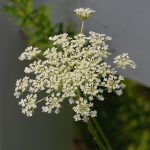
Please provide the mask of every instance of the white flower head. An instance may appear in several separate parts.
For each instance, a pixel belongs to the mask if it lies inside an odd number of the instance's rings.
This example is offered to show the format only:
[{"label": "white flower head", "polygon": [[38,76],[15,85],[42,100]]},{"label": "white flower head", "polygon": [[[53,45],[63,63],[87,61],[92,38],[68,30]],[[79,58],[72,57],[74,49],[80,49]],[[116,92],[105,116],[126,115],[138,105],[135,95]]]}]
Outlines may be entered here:
[{"label": "white flower head", "polygon": [[88,104],[88,101],[82,98],[81,97],[79,101],[76,101],[76,106],[73,107],[74,112],[75,110],[76,115],[74,117],[75,121],[82,120],[85,122],[90,118],[88,117],[96,117],[97,112],[96,111],[92,111],[91,108],[93,107],[93,103],[89,102]]},{"label": "white flower head", "polygon": [[136,65],[134,61],[132,61],[128,55],[128,53],[124,53],[120,55],[119,55],[115,58],[114,59],[114,64],[115,64],[119,67],[123,69],[127,69],[125,68],[130,67],[134,69],[136,68]]},{"label": "white flower head", "polygon": [[34,110],[37,106],[36,104],[37,96],[38,95],[29,94],[31,95],[27,95],[25,99],[22,99],[19,103],[20,106],[22,106],[22,113],[28,115],[26,116],[31,117]]},{"label": "white flower head", "polygon": [[[19,103],[22,108],[22,113],[28,116],[32,116],[34,111],[39,103],[42,103],[42,112],[49,113],[49,114],[53,112],[57,115],[59,113],[62,106],[63,106],[63,102],[67,101],[71,105],[73,110],[75,114],[73,117],[76,121],[82,121],[86,122],[92,117],[97,117],[97,111],[93,109],[94,102],[98,100],[103,101],[105,100],[103,96],[104,92],[114,92],[118,95],[122,95],[122,90],[126,87],[123,83],[124,77],[117,74],[116,66],[114,69],[107,61],[107,58],[111,55],[108,42],[112,39],[104,34],[96,33],[92,31],[87,35],[80,33],[71,37],[66,33],[61,34],[50,37],[51,47],[49,47],[43,52],[37,48],[29,47],[23,52],[19,58],[21,60],[32,60],[28,66],[24,69],[26,76],[21,79],[17,80],[16,84],[15,93],[16,98],[23,97]],[[130,67],[135,68],[135,64],[125,52],[124,54],[120,55],[115,58],[114,63],[119,67],[123,69]],[[83,20],[86,20],[94,11],[88,8],[85,9],[81,8],[75,10],[76,14]]]},{"label": "white flower head", "polygon": [[84,21],[88,19],[94,12],[95,14],[95,11],[89,8],[77,8],[79,9],[75,9],[74,11],[79,18]]},{"label": "white flower head", "polygon": [[22,53],[19,58],[21,61],[27,59],[25,60],[30,60],[35,57],[39,54],[40,54],[41,50],[39,50],[36,46],[35,48],[31,46],[29,47],[28,47],[24,50],[26,51]]}]

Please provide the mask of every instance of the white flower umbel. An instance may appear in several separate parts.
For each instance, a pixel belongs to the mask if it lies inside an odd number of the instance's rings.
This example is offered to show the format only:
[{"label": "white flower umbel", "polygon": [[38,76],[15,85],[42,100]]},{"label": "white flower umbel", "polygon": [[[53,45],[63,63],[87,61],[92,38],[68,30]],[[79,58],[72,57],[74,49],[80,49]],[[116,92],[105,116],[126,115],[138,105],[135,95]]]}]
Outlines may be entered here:
[{"label": "white flower umbel", "polygon": [[79,8],[75,10],[74,11],[79,18],[80,18],[82,22],[81,29],[81,34],[83,31],[84,23],[94,12],[95,14],[95,11],[89,8]]},{"label": "white flower umbel", "polygon": [[32,116],[34,110],[40,102],[42,105],[42,111],[48,113],[59,113],[64,101],[68,101],[68,102],[72,107],[75,113],[74,118],[76,122],[80,120],[87,121],[91,117],[96,117],[97,112],[94,108],[94,101],[98,100],[102,101],[104,100],[103,93],[106,92],[114,92],[118,95],[122,95],[122,89],[126,86],[122,83],[124,79],[122,76],[118,76],[116,68],[120,67],[123,69],[130,67],[134,68],[135,63],[131,60],[127,54],[120,55],[115,58],[114,62],[117,66],[112,67],[111,65],[107,63],[107,58],[111,55],[108,44],[111,39],[110,37],[103,34],[93,32],[89,32],[89,36],[81,33],[71,37],[66,33],[54,36],[49,38],[50,42],[52,43],[52,47],[47,48],[44,52],[40,53],[42,51],[37,48],[30,47],[25,50],[20,56],[20,60],[29,60],[33,58],[34,61],[30,62],[29,66],[26,67],[24,71],[26,75],[24,78],[17,80],[16,85],[15,93],[14,95],[18,98],[27,94],[27,96],[18,103],[22,108],[22,112],[28,116]]},{"label": "white flower umbel", "polygon": [[134,69],[136,68],[136,65],[134,61],[132,61],[128,55],[128,53],[123,53],[122,55],[118,55],[115,59],[114,57],[114,63],[119,67],[123,69],[127,69],[125,68],[130,67]]},{"label": "white flower umbel", "polygon": [[36,57],[36,55],[40,54],[41,50],[40,50],[37,48],[35,47],[34,49],[31,45],[29,48],[28,46],[25,50],[25,52],[23,52],[19,58],[21,60],[26,60],[24,59],[30,60],[35,57]]},{"label": "white flower umbel", "polygon": [[87,101],[86,99],[81,98],[77,101],[76,102],[76,106],[73,107],[74,112],[75,110],[76,115],[74,115],[75,122],[76,121],[78,121],[82,119],[82,120],[87,121],[90,116],[95,117],[97,112],[96,111],[92,112],[94,111],[91,111],[92,106],[93,108],[93,103]]},{"label": "white flower umbel", "polygon": [[75,10],[74,10],[77,16],[80,16],[78,17],[82,20],[87,20],[94,12],[95,14],[95,11],[89,8],[79,8]]},{"label": "white flower umbel", "polygon": [[31,95],[27,95],[25,99],[21,99],[21,102],[20,100],[19,105],[23,106],[22,107],[22,113],[25,114],[30,117],[30,115],[31,117],[34,110],[37,106],[36,105],[37,94],[32,95],[34,94],[29,94]]}]

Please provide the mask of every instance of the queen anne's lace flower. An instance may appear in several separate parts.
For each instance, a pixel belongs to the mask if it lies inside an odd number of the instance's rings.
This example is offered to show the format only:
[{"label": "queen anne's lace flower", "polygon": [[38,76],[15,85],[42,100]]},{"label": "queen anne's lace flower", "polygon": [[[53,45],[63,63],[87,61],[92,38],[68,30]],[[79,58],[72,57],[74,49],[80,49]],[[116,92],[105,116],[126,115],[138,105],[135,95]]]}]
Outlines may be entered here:
[{"label": "queen anne's lace flower", "polygon": [[128,53],[123,53],[122,55],[118,55],[115,59],[114,57],[114,63],[119,67],[123,69],[127,69],[125,68],[130,67],[134,69],[136,68],[136,66],[135,62],[132,61],[128,55]]},{"label": "queen anne's lace flower", "polygon": [[75,122],[76,121],[78,121],[82,119],[82,120],[87,121],[87,120],[91,115],[91,117],[95,117],[97,113],[96,111],[91,111],[91,107],[93,107],[93,103],[87,101],[86,99],[81,98],[77,101],[76,102],[76,106],[73,107],[74,112],[75,110],[76,115],[74,115]]},{"label": "queen anne's lace flower", "polygon": [[23,106],[22,107],[22,113],[27,115],[28,117],[32,116],[32,114],[34,110],[37,106],[36,105],[37,94],[32,95],[34,94],[29,94],[31,95],[27,95],[25,99],[21,99],[21,102],[20,100],[19,105]]},{"label": "queen anne's lace flower", "polygon": [[28,46],[25,50],[25,52],[23,52],[19,58],[21,60],[26,60],[24,59],[30,60],[35,57],[37,56],[35,55],[37,55],[42,51],[35,47],[34,49],[31,45],[29,48]]},{"label": "queen anne's lace flower", "polygon": [[75,10],[74,10],[77,16],[80,16],[78,17],[82,20],[87,20],[94,12],[95,14],[95,11],[89,8],[79,8]]},{"label": "queen anne's lace flower", "polygon": [[[94,108],[94,101],[97,100],[104,101],[103,93],[107,91],[110,92],[114,92],[118,95],[122,95],[122,89],[126,86],[121,82],[125,79],[121,76],[118,76],[117,73],[116,68],[120,67],[124,69],[128,67],[134,68],[135,63],[131,60],[127,54],[120,55],[115,58],[114,63],[118,66],[113,68],[113,67],[106,62],[106,61],[110,54],[108,42],[112,39],[104,34],[89,32],[89,37],[84,34],[78,34],[73,37],[67,36],[69,35],[65,33],[48,38],[54,45],[43,52],[37,48],[29,47],[23,52],[19,58],[21,60],[28,59],[26,60],[34,59],[24,71],[27,75],[23,78],[16,81],[16,87],[14,95],[18,98],[27,94],[27,96],[18,103],[22,106],[22,112],[28,116],[32,116],[32,115],[39,102],[43,103],[42,110],[43,112],[52,113],[52,112],[59,113],[61,108],[64,101],[68,101],[73,107],[75,114],[73,118],[77,121],[81,120],[86,121],[91,117],[95,117],[97,115],[97,111]],[[40,53],[40,57],[38,56]]]},{"label": "queen anne's lace flower", "polygon": [[16,86],[14,96],[15,94],[16,98],[20,98],[19,97],[21,93],[26,91],[29,85],[29,77],[25,76],[25,77],[16,81]]}]

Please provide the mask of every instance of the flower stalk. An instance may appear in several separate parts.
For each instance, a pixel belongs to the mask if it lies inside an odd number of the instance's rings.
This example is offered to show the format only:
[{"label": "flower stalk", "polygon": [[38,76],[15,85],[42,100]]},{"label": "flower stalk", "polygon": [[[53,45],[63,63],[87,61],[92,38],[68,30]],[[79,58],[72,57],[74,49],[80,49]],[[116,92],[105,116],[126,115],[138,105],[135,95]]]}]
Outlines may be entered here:
[{"label": "flower stalk", "polygon": [[106,145],[108,150],[113,150],[108,140],[103,132],[103,131],[100,125],[95,118],[92,118],[93,121],[96,127],[96,128],[98,131],[100,135],[103,139]]},{"label": "flower stalk", "polygon": [[105,135],[102,130],[99,123],[96,121],[97,120],[93,118],[91,119],[87,122],[88,129],[90,133],[93,137],[100,150],[113,150],[110,144],[105,136]]},{"label": "flower stalk", "polygon": [[93,126],[91,122],[91,121],[90,119],[87,123],[88,129],[90,133],[93,137],[100,150],[107,150],[105,146],[103,144],[98,135]]},{"label": "flower stalk", "polygon": [[82,21],[81,25],[81,29],[80,33],[82,34],[83,33],[84,25],[84,21]]}]

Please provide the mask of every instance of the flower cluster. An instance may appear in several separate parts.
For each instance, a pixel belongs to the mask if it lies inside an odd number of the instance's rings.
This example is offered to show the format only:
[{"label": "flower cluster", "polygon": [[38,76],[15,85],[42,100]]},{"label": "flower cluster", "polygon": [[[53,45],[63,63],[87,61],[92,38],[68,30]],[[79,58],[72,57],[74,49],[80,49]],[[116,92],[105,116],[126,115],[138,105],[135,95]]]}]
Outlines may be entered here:
[{"label": "flower cluster", "polygon": [[123,53],[122,55],[118,55],[114,60],[114,63],[119,67],[123,69],[126,69],[128,67],[134,68],[135,70],[136,66],[135,62],[134,62],[129,58],[128,53]]},{"label": "flower cluster", "polygon": [[22,113],[27,115],[28,117],[32,116],[33,109],[34,110],[37,106],[36,107],[37,94],[32,95],[34,94],[29,94],[31,95],[27,95],[25,99],[21,99],[21,102],[20,100],[19,105],[23,106],[22,107]]},{"label": "flower cluster", "polygon": [[[17,80],[16,87],[14,95],[18,98],[22,95],[23,97],[19,103],[22,108],[22,113],[28,116],[32,116],[39,103],[42,103],[42,111],[48,113],[53,113],[51,112],[59,113],[64,101],[68,101],[68,102],[72,107],[75,114],[73,118],[77,121],[81,120],[86,121],[91,117],[95,117],[97,115],[97,111],[94,108],[94,101],[97,100],[104,101],[103,92],[114,92],[118,95],[122,95],[122,90],[125,86],[122,81],[124,80],[123,76],[117,74],[117,68],[121,68],[124,69],[128,67],[135,68],[135,63],[129,58],[128,54],[124,54],[117,56],[114,60],[114,67],[107,63],[107,58],[111,55],[108,44],[111,39],[110,37],[103,34],[93,32],[89,32],[88,37],[84,34],[78,34],[72,37],[65,33],[51,37],[49,39],[53,46],[47,49],[43,52],[37,48],[29,47],[23,52],[19,58],[21,60],[32,60],[28,66],[24,71],[26,75],[24,78]],[[90,10],[87,9],[88,14],[90,14]]]},{"label": "flower cluster", "polygon": [[[96,117],[96,112],[93,108],[93,101],[97,99],[100,100],[104,100],[102,94],[106,89],[109,93],[113,91],[120,95],[125,85],[121,82],[125,79],[123,77],[117,75],[117,71],[108,64],[105,60],[110,55],[109,48],[107,41],[111,40],[111,38],[103,34],[99,34],[94,32],[90,32],[88,36],[81,34],[77,34],[72,38],[66,34],[57,35],[48,39],[53,43],[53,47],[47,49],[43,54],[43,59],[38,58],[39,51],[37,48],[33,48],[29,47],[26,51],[21,54],[20,60],[30,60],[31,58],[35,58],[33,62],[30,63],[28,67],[25,68],[25,73],[29,76],[26,76],[22,79],[17,80],[15,92],[15,95],[18,99],[22,93],[31,93],[25,97],[27,98],[21,100],[18,104],[22,106],[22,112],[28,116],[32,116],[32,114],[37,106],[37,103],[42,102],[45,104],[42,108],[43,112],[51,113],[54,109],[55,114],[59,112],[63,102],[66,100],[73,105],[73,109],[76,113],[74,117],[75,120],[86,120],[90,117]],[[131,60],[127,54],[117,56],[114,60],[114,63],[119,67],[123,69],[129,67],[135,68],[135,63]],[[46,96],[39,100],[37,100],[38,96],[36,96],[45,91]]]},{"label": "flower cluster", "polygon": [[37,47],[34,48],[31,46],[26,48],[24,54],[23,52],[19,58],[21,60],[27,59],[30,60],[37,55],[41,53],[41,49],[40,51]]},{"label": "flower cluster", "polygon": [[94,12],[95,14],[95,11],[89,8],[79,8],[75,10],[74,10],[77,16],[82,20],[87,20]]}]

